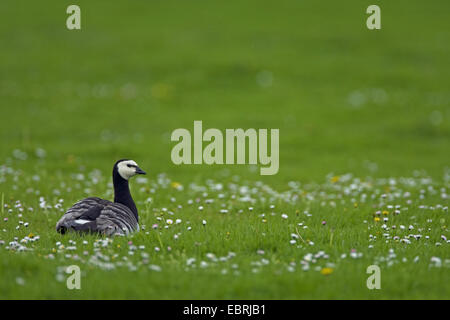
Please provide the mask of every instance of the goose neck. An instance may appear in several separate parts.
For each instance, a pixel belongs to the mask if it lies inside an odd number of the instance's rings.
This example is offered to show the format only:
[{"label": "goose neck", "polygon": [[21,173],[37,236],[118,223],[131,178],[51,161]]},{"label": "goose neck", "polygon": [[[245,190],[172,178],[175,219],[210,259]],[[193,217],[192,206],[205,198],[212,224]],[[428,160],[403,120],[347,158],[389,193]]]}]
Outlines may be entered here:
[{"label": "goose neck", "polygon": [[115,173],[113,174],[114,194],[114,202],[116,203],[120,203],[126,206],[132,211],[136,218],[137,221],[138,219],[138,214],[137,209],[130,192],[128,180],[123,179],[119,174]]}]

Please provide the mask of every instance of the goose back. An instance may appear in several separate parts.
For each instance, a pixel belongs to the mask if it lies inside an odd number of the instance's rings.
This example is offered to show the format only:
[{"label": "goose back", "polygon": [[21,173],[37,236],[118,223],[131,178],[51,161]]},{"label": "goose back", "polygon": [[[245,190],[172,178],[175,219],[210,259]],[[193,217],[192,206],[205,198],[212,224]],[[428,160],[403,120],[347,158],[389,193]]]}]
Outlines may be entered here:
[{"label": "goose back", "polygon": [[126,206],[120,203],[110,201],[95,197],[90,197],[77,202],[61,217],[56,226],[56,230],[63,234],[69,231],[73,231],[89,233],[98,233],[106,235],[126,235],[131,232],[139,230],[138,222],[134,213]]}]

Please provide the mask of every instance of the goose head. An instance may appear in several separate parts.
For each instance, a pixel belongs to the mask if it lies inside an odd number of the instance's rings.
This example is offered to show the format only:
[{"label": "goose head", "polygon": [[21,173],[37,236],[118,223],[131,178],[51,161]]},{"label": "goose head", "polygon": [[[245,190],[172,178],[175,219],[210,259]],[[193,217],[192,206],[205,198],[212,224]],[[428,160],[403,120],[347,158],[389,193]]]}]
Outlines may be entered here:
[{"label": "goose head", "polygon": [[146,172],[141,169],[134,160],[123,159],[118,161],[117,161],[114,167],[113,171],[116,171],[124,180],[128,180],[132,177],[138,174],[146,174]]}]

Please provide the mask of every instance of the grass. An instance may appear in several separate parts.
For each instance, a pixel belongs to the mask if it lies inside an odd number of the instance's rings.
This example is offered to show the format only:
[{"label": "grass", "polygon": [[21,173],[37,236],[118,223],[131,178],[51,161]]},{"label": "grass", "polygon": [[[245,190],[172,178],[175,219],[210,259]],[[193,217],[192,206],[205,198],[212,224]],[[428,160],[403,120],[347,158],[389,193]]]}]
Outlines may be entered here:
[{"label": "grass", "polygon": [[[450,144],[449,108],[450,50],[447,0],[430,7],[420,1],[377,1],[382,11],[382,31],[368,31],[365,25],[367,2],[356,1],[315,3],[303,1],[237,2],[128,1],[125,9],[124,3],[77,1],[82,11],[82,31],[67,31],[65,9],[70,3],[7,1],[0,3],[0,62],[0,138],[0,193],[2,202],[0,232],[0,298],[50,298],[251,299],[348,298],[389,299],[450,298],[448,242],[448,203]],[[177,128],[193,129],[193,120],[202,120],[204,128],[280,128],[280,170],[276,176],[262,176],[252,166],[175,166],[170,159],[170,133]],[[131,182],[144,230],[127,238],[115,238],[108,242],[94,236],[58,235],[53,228],[65,209],[83,197],[93,195],[111,198],[110,173],[115,159],[132,157],[149,174],[146,179]],[[67,290],[63,266],[78,264],[82,271],[82,290]],[[382,290],[368,290],[366,268],[373,264],[381,265]],[[309,255],[322,252],[327,256],[308,263]],[[31,233],[40,237],[38,241],[23,240]],[[320,272],[327,266],[333,270],[328,276]],[[32,250],[19,251],[20,244]],[[396,204],[401,213],[394,214]]]}]

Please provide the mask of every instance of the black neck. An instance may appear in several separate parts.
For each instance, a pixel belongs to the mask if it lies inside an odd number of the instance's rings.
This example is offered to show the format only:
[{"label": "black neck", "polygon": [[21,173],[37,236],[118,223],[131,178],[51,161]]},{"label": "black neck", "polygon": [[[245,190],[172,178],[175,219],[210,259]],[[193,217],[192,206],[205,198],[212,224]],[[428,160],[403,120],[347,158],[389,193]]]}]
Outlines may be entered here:
[{"label": "black neck", "polygon": [[129,185],[128,180],[122,178],[118,172],[114,170],[113,174],[114,194],[115,192],[114,199],[114,203],[120,203],[128,207],[132,211],[135,216],[138,222],[138,213],[137,208],[133,200],[129,189]]}]

